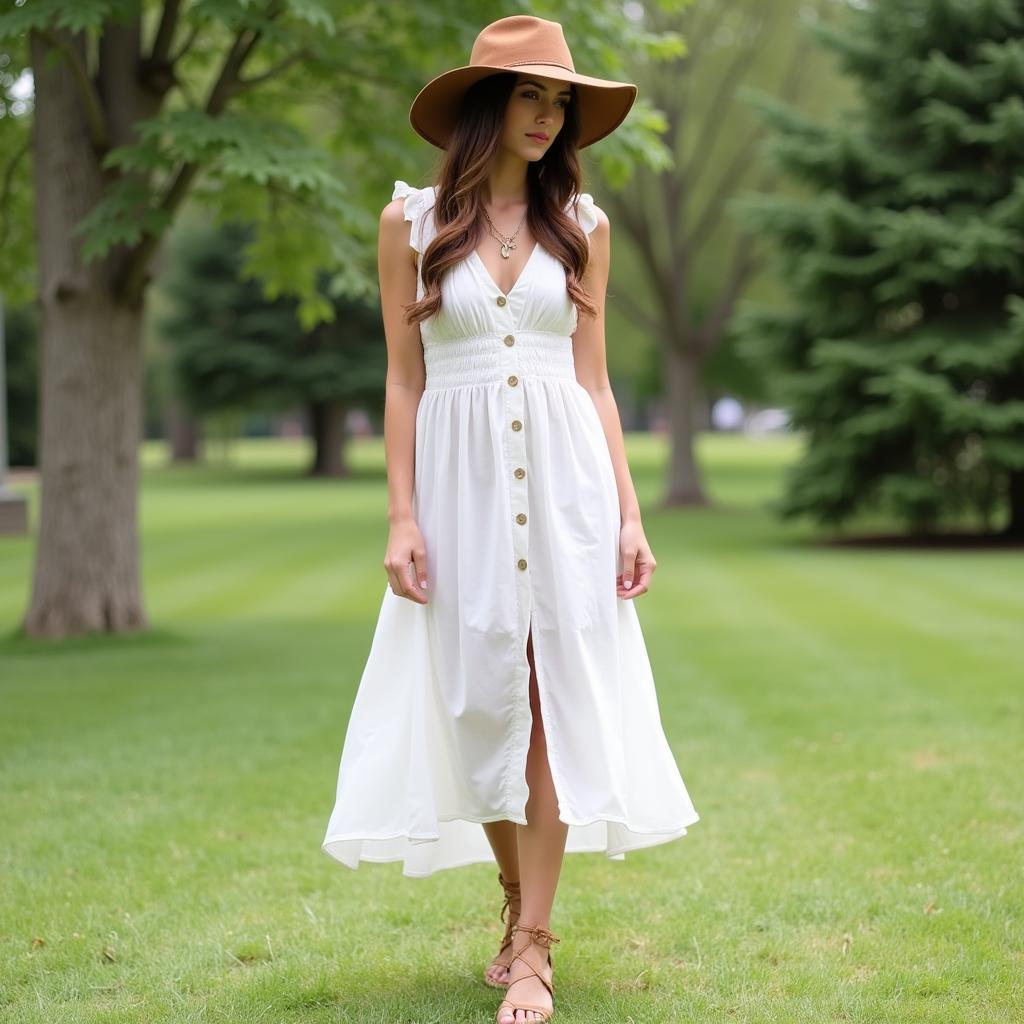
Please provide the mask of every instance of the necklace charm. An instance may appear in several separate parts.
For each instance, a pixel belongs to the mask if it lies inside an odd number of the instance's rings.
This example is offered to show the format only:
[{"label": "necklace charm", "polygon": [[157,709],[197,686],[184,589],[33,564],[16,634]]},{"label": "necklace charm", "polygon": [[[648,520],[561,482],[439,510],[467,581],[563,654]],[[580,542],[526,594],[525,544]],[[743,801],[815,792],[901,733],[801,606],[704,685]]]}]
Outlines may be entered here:
[{"label": "necklace charm", "polygon": [[506,236],[497,231],[485,209],[482,210],[483,214],[488,225],[488,229],[492,236],[499,242],[501,255],[504,259],[509,259],[511,250],[517,247],[517,237],[526,220],[525,213],[519,225],[511,236]]}]

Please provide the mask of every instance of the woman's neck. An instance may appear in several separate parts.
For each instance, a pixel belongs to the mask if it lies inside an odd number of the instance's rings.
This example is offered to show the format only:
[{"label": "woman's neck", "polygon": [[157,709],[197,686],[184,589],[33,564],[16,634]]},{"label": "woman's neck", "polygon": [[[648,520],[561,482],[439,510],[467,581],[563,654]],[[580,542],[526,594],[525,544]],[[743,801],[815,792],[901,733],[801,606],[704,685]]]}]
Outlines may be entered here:
[{"label": "woman's neck", "polygon": [[499,211],[524,205],[528,202],[527,175],[527,162],[512,154],[499,154],[496,158],[494,166],[490,173],[484,199],[493,208]]}]

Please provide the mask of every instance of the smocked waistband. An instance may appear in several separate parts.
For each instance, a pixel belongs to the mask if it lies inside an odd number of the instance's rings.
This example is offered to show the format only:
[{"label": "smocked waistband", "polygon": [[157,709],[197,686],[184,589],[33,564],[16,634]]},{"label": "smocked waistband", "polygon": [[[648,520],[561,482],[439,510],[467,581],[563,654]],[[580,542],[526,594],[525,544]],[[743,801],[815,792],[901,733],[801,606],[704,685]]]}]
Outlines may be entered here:
[{"label": "smocked waistband", "polygon": [[423,341],[427,389],[434,389],[501,381],[512,375],[525,378],[533,376],[575,380],[572,340],[569,335],[547,332],[513,330],[506,333],[496,333],[442,341]]}]

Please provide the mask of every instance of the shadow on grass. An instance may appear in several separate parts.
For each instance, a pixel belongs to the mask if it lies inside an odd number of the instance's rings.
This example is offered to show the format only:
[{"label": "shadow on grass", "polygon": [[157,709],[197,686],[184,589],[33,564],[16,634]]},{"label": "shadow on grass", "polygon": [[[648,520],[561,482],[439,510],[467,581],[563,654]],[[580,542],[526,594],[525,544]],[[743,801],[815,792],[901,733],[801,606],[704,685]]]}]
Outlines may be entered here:
[{"label": "shadow on grass", "polygon": [[184,632],[158,627],[135,631],[113,633],[95,632],[62,638],[36,637],[26,634],[19,626],[0,637],[0,653],[20,656],[57,657],[114,651],[137,650],[151,652],[184,649],[197,646],[203,641]]}]

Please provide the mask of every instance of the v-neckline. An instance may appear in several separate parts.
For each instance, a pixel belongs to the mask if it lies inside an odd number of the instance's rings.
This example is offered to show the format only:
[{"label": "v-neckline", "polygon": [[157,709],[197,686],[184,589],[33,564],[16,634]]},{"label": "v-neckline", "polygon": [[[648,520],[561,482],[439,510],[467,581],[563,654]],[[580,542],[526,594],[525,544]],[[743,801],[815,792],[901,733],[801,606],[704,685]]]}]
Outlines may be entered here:
[{"label": "v-neckline", "polygon": [[475,247],[472,251],[471,258],[475,258],[476,262],[484,276],[499,293],[507,299],[513,294],[523,281],[540,247],[540,243],[536,241],[516,280],[508,292],[503,292],[494,280]]}]

